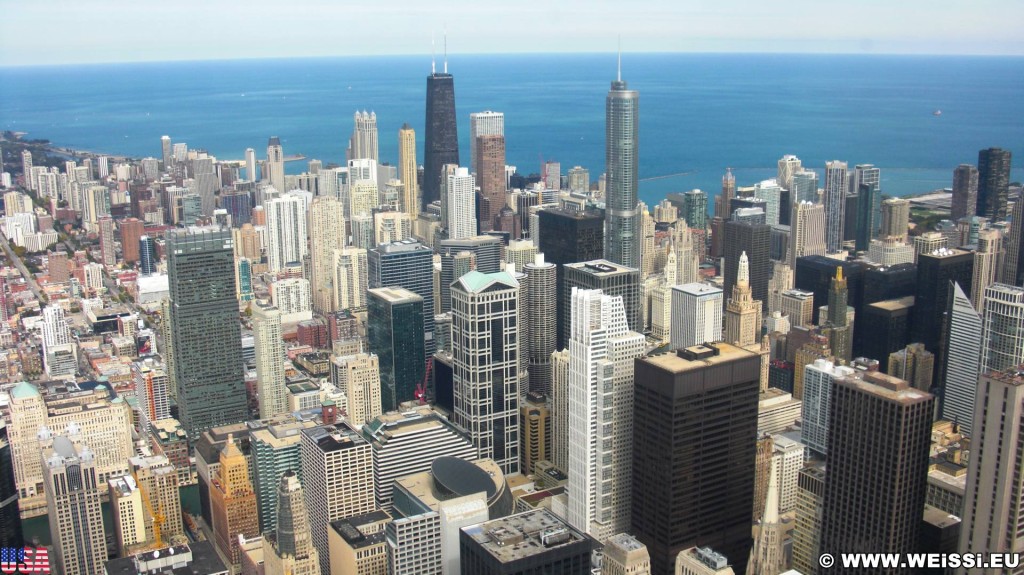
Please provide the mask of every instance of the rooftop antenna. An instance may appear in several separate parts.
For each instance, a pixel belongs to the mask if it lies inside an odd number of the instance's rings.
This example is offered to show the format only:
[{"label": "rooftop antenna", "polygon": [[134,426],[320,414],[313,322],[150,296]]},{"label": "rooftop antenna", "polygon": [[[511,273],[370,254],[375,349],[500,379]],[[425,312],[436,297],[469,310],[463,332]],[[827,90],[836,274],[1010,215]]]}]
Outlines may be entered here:
[{"label": "rooftop antenna", "polygon": [[434,35],[432,31],[431,41],[432,49],[432,58],[431,67],[432,75],[436,73],[436,49]]},{"label": "rooftop antenna", "polygon": [[447,36],[446,25],[444,31],[444,73],[447,74]]},{"label": "rooftop antenna", "polygon": [[621,82],[621,34],[618,37],[618,62],[617,77],[617,81]]}]

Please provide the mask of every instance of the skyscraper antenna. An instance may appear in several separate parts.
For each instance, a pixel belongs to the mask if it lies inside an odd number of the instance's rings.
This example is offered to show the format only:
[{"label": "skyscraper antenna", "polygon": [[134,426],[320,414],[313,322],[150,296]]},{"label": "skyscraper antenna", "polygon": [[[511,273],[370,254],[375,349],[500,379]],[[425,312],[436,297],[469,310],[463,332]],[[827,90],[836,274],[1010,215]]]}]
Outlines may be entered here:
[{"label": "skyscraper antenna", "polygon": [[618,37],[618,58],[617,77],[617,81],[621,82],[621,34]]},{"label": "skyscraper antenna", "polygon": [[431,42],[432,50],[432,54],[431,71],[432,75],[436,73],[436,48],[434,34],[432,31]]},{"label": "skyscraper antenna", "polygon": [[444,34],[444,73],[447,74],[447,31],[445,25]]}]

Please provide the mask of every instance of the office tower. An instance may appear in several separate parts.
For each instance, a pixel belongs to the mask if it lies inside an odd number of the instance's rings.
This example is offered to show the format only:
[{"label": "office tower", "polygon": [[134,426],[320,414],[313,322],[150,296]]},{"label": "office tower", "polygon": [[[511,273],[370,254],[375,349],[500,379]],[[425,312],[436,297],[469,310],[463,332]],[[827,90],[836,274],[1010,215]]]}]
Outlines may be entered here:
[{"label": "office tower", "polygon": [[830,411],[832,402],[832,392],[836,381],[854,374],[855,370],[850,367],[837,365],[826,359],[818,358],[803,369],[802,403],[802,421],[800,441],[820,456],[826,455],[829,448]]},{"label": "office tower", "polygon": [[787,255],[787,261],[791,269],[795,267],[797,258],[812,255],[826,255],[825,230],[825,210],[823,205],[806,201],[799,201],[792,206],[790,243]]},{"label": "office tower", "polygon": [[522,454],[521,471],[524,475],[530,475],[541,470],[537,465],[540,461],[551,461],[552,425],[549,397],[536,392],[528,392],[521,403],[520,418],[520,453]]},{"label": "office tower", "polygon": [[953,190],[951,210],[951,217],[952,221],[958,221],[962,218],[975,216],[977,212],[978,204],[979,171],[975,166],[968,164],[961,164],[953,171]]},{"label": "office tower", "polygon": [[923,344],[913,343],[899,351],[889,354],[886,373],[908,382],[912,387],[924,391],[930,391],[932,384],[935,359],[933,354],[924,349]]},{"label": "office tower", "polygon": [[918,256],[915,298],[911,335],[911,341],[924,343],[927,349],[938,355],[941,362],[944,354],[940,351],[944,330],[943,313],[949,300],[951,281],[955,281],[968,293],[972,293],[973,254],[960,250],[941,249],[931,253],[923,253]]},{"label": "office tower", "polygon": [[578,399],[569,405],[568,464],[569,482],[566,520],[574,527],[602,541],[617,533],[624,532],[629,526],[631,475],[633,360],[644,352],[644,337],[629,330],[621,297],[606,295],[600,291],[574,288],[571,293],[571,327],[569,339],[569,396]]},{"label": "office tower", "polygon": [[971,300],[980,313],[982,309],[983,298],[986,289],[999,280],[1000,272],[999,266],[1003,263],[1003,237],[1001,231],[994,229],[980,230],[977,235],[976,248],[974,252],[973,272],[971,286]]},{"label": "office tower", "polygon": [[464,431],[453,424],[444,416],[429,406],[422,405],[402,411],[391,411],[376,417],[361,429],[361,434],[373,449],[373,467],[376,505],[386,510],[391,510],[394,484],[397,479],[430,470],[432,462],[440,457],[454,457],[468,461],[476,460],[476,450]]},{"label": "office tower", "polygon": [[166,250],[168,261],[170,319],[165,319],[169,326],[171,359],[168,363],[173,387],[176,391],[182,425],[192,438],[197,438],[202,431],[223,424],[244,421],[248,416],[242,369],[240,325],[234,287],[234,260],[231,234],[227,231],[190,230],[171,230],[166,234]]},{"label": "office tower", "polygon": [[377,510],[369,513],[354,516],[332,522],[327,526],[327,534],[329,545],[329,574],[341,573],[357,575],[382,575],[388,572],[388,548],[384,533],[386,525],[393,519],[383,510]]},{"label": "office tower", "polygon": [[483,273],[493,273],[501,271],[501,258],[502,244],[499,237],[486,235],[473,235],[465,238],[441,240],[437,249],[441,256],[441,280],[440,290],[441,300],[439,308],[441,313],[449,312],[451,305],[450,287],[452,283],[471,269],[475,269]]},{"label": "office tower", "polygon": [[[1005,251],[1004,264],[1001,279],[1002,283],[1013,285],[1024,285],[1024,226],[1011,226],[1010,231],[1005,243]],[[1012,221],[1024,221],[1024,202],[1016,201],[1011,216]]]},{"label": "office tower", "polygon": [[910,322],[914,299],[912,295],[864,305],[861,313],[857,315],[854,346],[854,355],[872,358],[883,358],[903,348],[909,343]]},{"label": "office tower", "polygon": [[521,302],[525,308],[527,329],[523,341],[528,362],[529,391],[543,394],[550,397],[552,390],[552,377],[551,354],[556,350],[557,334],[557,274],[555,265],[545,261],[544,254],[537,254],[535,261],[524,266],[526,290]]},{"label": "office tower", "polygon": [[[745,252],[740,255],[737,281],[734,287],[733,292],[726,305],[725,314],[725,340],[741,347],[756,344],[760,340],[762,303],[752,298],[749,279],[749,262]],[[717,341],[713,339],[704,341]]]},{"label": "office tower", "polygon": [[230,436],[224,448],[220,454],[217,475],[210,487],[209,495],[210,499],[215,544],[221,555],[227,559],[227,563],[237,566],[241,563],[241,551],[239,545],[239,535],[249,538],[260,534],[256,496],[249,478],[249,467],[246,458]]},{"label": "office tower", "polygon": [[821,198],[818,192],[818,178],[817,173],[811,170],[801,169],[793,174],[790,184],[790,202],[802,202],[821,203]]},{"label": "office tower", "polygon": [[591,539],[546,509],[538,509],[462,528],[459,537],[460,559],[460,572],[482,575],[510,575],[516,573],[553,573],[583,575],[591,573],[590,556],[593,544]]},{"label": "office tower", "polygon": [[484,135],[476,138],[476,154],[474,158],[474,168],[480,192],[478,214],[480,230],[485,231],[493,229],[496,216],[506,204],[505,163],[505,140],[503,135]]},{"label": "office tower", "polygon": [[255,151],[252,147],[245,150],[245,156],[246,178],[249,182],[257,182],[256,173],[256,168],[257,164],[256,160]]},{"label": "office tower", "polygon": [[1024,339],[1021,332],[1024,327],[1024,288],[1000,284],[994,284],[985,289],[982,309],[983,327],[981,338],[980,374],[986,374],[991,371],[1001,372],[1024,363]]},{"label": "office tower", "polygon": [[[267,219],[266,233],[267,241],[267,259],[269,272],[280,272],[291,263],[302,262],[307,253],[307,213],[305,199],[298,195],[288,194],[268,201],[264,203]],[[323,222],[328,225],[337,226],[337,222]]]},{"label": "office tower", "polygon": [[427,77],[425,126],[425,145],[423,191],[422,201],[424,207],[441,198],[443,165],[449,164],[460,165],[459,157],[454,82],[453,76],[447,72],[447,61],[445,57],[444,73],[437,73],[432,62],[431,75]]},{"label": "office tower", "polygon": [[671,302],[671,349],[682,349],[710,342],[722,341],[722,309],[723,291],[708,284],[691,283],[672,287]]},{"label": "office tower", "polygon": [[623,532],[610,538],[605,545],[602,563],[601,575],[650,575],[650,556],[645,545],[630,535]]},{"label": "office tower", "polygon": [[881,229],[878,235],[879,238],[896,237],[902,242],[906,242],[908,238],[908,226],[910,211],[910,201],[899,198],[890,198],[885,200],[881,204]]},{"label": "office tower", "polygon": [[284,365],[285,354],[281,323],[281,313],[276,307],[263,305],[258,302],[252,309],[252,324],[255,341],[255,358],[260,419],[269,419],[278,415],[290,412],[286,395]]},{"label": "office tower", "polygon": [[374,511],[374,484],[371,446],[347,422],[302,430],[301,456],[302,460],[302,479],[311,537],[319,555],[322,573],[329,570],[329,557],[327,544],[329,523],[341,519]]},{"label": "office tower", "polygon": [[653,574],[669,574],[678,553],[698,540],[730,556],[741,574],[751,547],[750,530],[755,469],[755,443],[761,358],[758,353],[726,344],[714,344],[641,358],[636,361],[634,411],[632,533],[649,548]]},{"label": "office tower", "polygon": [[857,164],[852,175],[850,193],[858,194],[858,204],[856,218],[855,246],[858,251],[866,251],[872,238],[877,237],[881,214],[880,170],[870,164]]},{"label": "office tower", "polygon": [[750,266],[750,284],[753,297],[764,305],[768,298],[767,288],[771,269],[771,261],[769,257],[771,226],[765,224],[740,221],[734,219],[725,223],[725,263],[723,272],[724,280],[724,292],[731,294],[738,278],[738,266],[741,253],[746,252]]},{"label": "office tower", "polygon": [[904,264],[913,264],[915,259],[915,254],[913,248],[907,244],[900,241],[898,237],[890,236],[882,239],[871,240],[868,250],[867,258],[872,262],[884,267],[889,267]]},{"label": "office tower", "polygon": [[415,241],[405,241],[381,245],[367,252],[368,284],[369,288],[392,287],[402,287],[411,291],[423,298],[424,361],[430,358],[436,350],[436,343],[434,337],[434,320],[435,306],[433,290],[433,253],[431,249]]},{"label": "office tower", "polygon": [[[982,373],[977,387],[973,412],[973,426],[972,445],[977,446],[971,454],[964,499],[963,520],[958,551],[974,553],[1024,553],[1024,544],[1019,536],[1024,493],[1019,480],[1020,470],[1024,464],[1019,446],[1022,440],[1021,429],[1024,422],[1024,384],[1018,366],[1014,365],[1007,369]],[[997,569],[976,572],[999,573]]]},{"label": "office tower", "polygon": [[277,487],[276,530],[264,533],[263,550],[264,566],[265,572],[273,574],[316,575],[320,573],[320,561],[318,552],[311,541],[303,488],[295,471],[289,470],[283,474]]},{"label": "office tower", "polygon": [[706,228],[707,220],[707,194],[699,189],[693,189],[683,194],[683,208],[681,217],[689,223],[690,227],[702,230]]},{"label": "office tower", "polygon": [[828,317],[821,324],[827,328],[833,357],[848,361],[852,358],[852,342],[853,326],[850,322],[849,311],[849,291],[846,279],[844,279],[842,266],[836,266],[836,276],[832,279],[829,292],[828,307]]},{"label": "office tower", "polygon": [[[310,256],[310,275],[313,288],[313,302],[315,310],[321,313],[336,311],[334,296],[335,292],[334,277],[334,251],[343,249],[346,245],[343,204],[334,196],[320,196],[313,199],[308,212]],[[282,210],[277,208],[273,200],[270,207],[275,224],[279,214],[292,215],[289,209]]]},{"label": "office tower", "polygon": [[484,136],[500,136],[504,137],[504,114],[501,112],[485,111],[470,114],[470,160],[469,165],[473,167],[478,177],[482,177],[478,167],[482,154],[479,150],[478,145],[478,138]]},{"label": "office tower", "polygon": [[367,323],[369,350],[378,356],[380,369],[381,404],[384,411],[395,410],[402,403],[419,399],[416,394],[419,386],[425,387],[425,376],[423,322],[423,298],[412,291],[399,287],[387,287],[367,290]]},{"label": "office tower", "polygon": [[0,420],[0,547],[7,547],[20,548],[24,546],[24,540],[20,515],[18,492],[15,475],[12,447],[9,438],[9,426],[4,422]]},{"label": "office tower", "polygon": [[399,131],[399,178],[403,184],[400,206],[401,210],[409,215],[411,219],[415,220],[419,213],[419,188],[417,174],[416,145],[416,134],[412,127],[405,123]]},{"label": "office tower", "polygon": [[535,259],[538,254],[537,248],[534,242],[529,239],[514,239],[509,241],[507,246],[504,247],[504,261],[506,269],[511,263],[517,272],[522,272],[527,264],[534,263]]},{"label": "office tower", "polygon": [[266,173],[261,174],[263,180],[268,182],[273,188],[280,192],[285,192],[284,155],[280,139],[276,136],[272,136],[268,141],[267,154],[267,159],[263,167]]},{"label": "office tower", "polygon": [[979,151],[978,164],[977,215],[988,218],[993,221],[1005,220],[1007,213],[1007,202],[1011,164],[1011,151],[998,148],[990,148]]},{"label": "office tower", "polygon": [[558,284],[558,327],[558,344],[560,348],[565,346],[565,326],[569,325],[565,316],[568,308],[561,304],[567,301],[568,296],[563,293],[564,264],[596,260],[603,257],[604,233],[604,218],[599,210],[591,210],[575,211],[563,208],[545,208],[538,210],[538,237],[532,237],[540,252],[544,253],[546,260],[557,266]]},{"label": "office tower", "polygon": [[663,253],[660,249],[656,251],[655,246],[655,239],[656,227],[654,219],[648,210],[646,205],[642,201],[638,205],[640,225],[641,249],[641,262],[640,267],[641,273],[644,278],[648,278],[653,275],[655,267],[655,260]]},{"label": "office tower", "polygon": [[258,500],[261,531],[266,532],[274,530],[276,526],[277,488],[282,476],[288,471],[295,471],[301,481],[301,459],[300,454],[301,430],[316,426],[316,421],[308,420],[300,421],[279,418],[272,420],[252,424],[248,432],[249,449],[251,456],[253,472],[253,484]]},{"label": "office tower", "polygon": [[640,215],[637,210],[638,198],[639,99],[639,93],[634,90],[628,90],[627,83],[621,80],[621,70],[619,76],[612,84],[606,99],[606,186],[605,243],[604,258],[614,263],[633,268],[639,268],[641,263],[640,244]]},{"label": "office tower", "polygon": [[575,166],[569,169],[568,174],[568,190],[571,192],[586,194],[590,192],[590,175],[588,170],[580,166]]},{"label": "office tower", "polygon": [[[827,476],[822,504],[820,550],[832,553],[910,553],[918,550],[918,535],[924,508],[934,397],[930,394],[910,387],[905,381],[876,372],[865,372],[862,377],[847,377],[834,382],[831,408],[831,425],[828,438],[829,446],[826,461]],[[888,573],[914,573],[913,568],[884,569]]]},{"label": "office tower", "polygon": [[754,184],[754,197],[759,200],[763,200],[766,219],[766,223],[772,226],[787,223],[788,214],[783,215],[781,212],[788,203],[783,200],[783,194],[782,189],[775,180],[765,180]]},{"label": "office tower", "polygon": [[486,274],[472,270],[452,285],[452,349],[454,380],[455,423],[468,430],[479,457],[494,459],[506,474],[519,472],[519,432],[518,421],[520,386],[519,358],[520,342],[518,325],[519,283],[507,272]]},{"label": "office tower", "polygon": [[381,402],[381,389],[379,359],[375,354],[359,353],[357,354],[331,358],[331,365],[332,384],[339,390],[343,390],[347,398],[347,420],[358,429],[371,420],[382,413]]},{"label": "office tower", "polygon": [[55,551],[56,572],[65,575],[97,575],[104,572],[103,566],[107,557],[104,526],[101,510],[101,491],[103,484],[99,477],[94,453],[83,443],[75,431],[69,428],[67,435],[51,436],[49,429],[40,430],[42,445],[41,457],[51,540]]},{"label": "office tower", "polygon": [[365,306],[367,288],[369,279],[368,275],[368,253],[366,249],[355,247],[347,247],[333,251],[333,276],[332,280],[333,292],[333,307],[339,310],[358,309]]},{"label": "office tower", "polygon": [[447,198],[445,219],[450,239],[460,239],[475,236],[477,232],[477,219],[475,211],[475,179],[469,172],[467,168],[458,167],[446,175],[443,189]]},{"label": "office tower", "polygon": [[[132,477],[141,493],[143,507],[149,512],[144,514],[144,540],[151,542],[168,542],[174,539],[185,537],[182,519],[179,486],[178,471],[165,455],[151,455],[149,456],[137,456],[130,459]],[[157,537],[157,529],[161,537]],[[154,515],[163,516],[159,518]]]},{"label": "office tower", "polygon": [[797,482],[795,525],[793,533],[792,556],[792,567],[799,572],[809,574],[816,573],[819,565],[818,561],[820,546],[821,512],[825,483],[825,467],[821,464],[813,464],[805,467],[799,471]]},{"label": "office tower", "polygon": [[151,433],[150,426],[153,422],[170,417],[170,411],[168,395],[169,382],[167,373],[151,359],[132,363],[132,374],[138,403],[139,427],[142,434],[147,435]]},{"label": "office tower", "polygon": [[957,282],[950,291],[947,311],[949,318],[949,328],[946,335],[946,354],[940,377],[945,381],[942,391],[942,418],[956,422],[965,433],[973,435],[974,398],[977,386],[985,323]]},{"label": "office tower", "polygon": [[369,159],[379,162],[378,147],[378,138],[377,119],[374,112],[356,111],[354,115],[353,133],[350,139],[346,156],[346,160]]},{"label": "office tower", "polygon": [[802,171],[802,164],[799,158],[794,155],[785,155],[778,161],[777,180],[778,184],[783,188],[792,191],[792,180],[795,174]]},{"label": "office tower", "polygon": [[939,250],[949,249],[949,243],[948,238],[938,232],[926,232],[919,236],[913,237],[913,243],[916,255],[925,254],[930,254]]},{"label": "office tower", "polygon": [[568,440],[569,432],[568,428],[569,414],[569,365],[570,359],[568,349],[552,352],[551,360],[552,368],[552,391],[550,404],[552,433],[550,448],[550,458],[555,467],[563,471],[568,469]]},{"label": "office tower", "polygon": [[825,180],[823,202],[826,213],[826,245],[829,253],[839,252],[842,248],[846,210],[847,180],[847,163],[835,160],[826,163]]},{"label": "office tower", "polygon": [[114,537],[119,555],[126,555],[133,548],[146,541],[146,533],[142,494],[131,476],[122,476],[109,479],[106,486],[113,515]]},{"label": "office tower", "polygon": [[105,266],[113,266],[117,264],[117,256],[115,251],[114,238],[114,220],[108,215],[98,217],[98,222],[100,246],[101,250],[101,263]]},{"label": "office tower", "polygon": [[[678,219],[670,227],[670,250],[675,256],[674,282],[668,286],[680,284],[697,282],[700,278],[698,277],[700,260],[701,260],[700,251],[695,244],[695,235],[686,220]],[[666,268],[666,277],[670,273]]]},{"label": "office tower", "polygon": [[143,222],[135,218],[128,218],[121,221],[119,225],[121,240],[123,260],[127,263],[134,263],[139,261],[139,238],[144,234],[144,226]]},{"label": "office tower", "polygon": [[559,304],[563,311],[561,318],[560,330],[566,343],[561,346],[566,348],[571,327],[571,294],[573,286],[585,289],[599,289],[607,295],[622,297],[627,320],[630,329],[634,331],[642,331],[644,326],[641,322],[640,271],[604,260],[597,260],[575,263],[568,263],[562,266],[561,291],[559,295]]},{"label": "office tower", "polygon": [[736,193],[736,187],[735,176],[728,167],[722,178],[722,186],[721,193],[716,197],[715,210],[715,216],[727,221],[730,217],[732,211],[731,206],[731,202]]},{"label": "office tower", "polygon": [[164,171],[170,171],[171,165],[173,161],[172,148],[172,142],[170,136],[161,136],[162,166]]},{"label": "office tower", "polygon": [[77,345],[73,339],[63,308],[56,305],[49,305],[43,308],[42,336],[42,346],[44,369],[49,376],[54,378],[67,377],[73,377],[77,371],[76,359],[77,355]]}]

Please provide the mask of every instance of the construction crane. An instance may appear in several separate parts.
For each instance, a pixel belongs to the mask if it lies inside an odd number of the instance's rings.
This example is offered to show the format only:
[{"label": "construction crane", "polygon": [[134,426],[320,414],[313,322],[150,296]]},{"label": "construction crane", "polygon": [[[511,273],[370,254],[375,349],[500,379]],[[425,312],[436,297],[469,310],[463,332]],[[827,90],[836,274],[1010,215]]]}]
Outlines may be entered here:
[{"label": "construction crane", "polygon": [[148,493],[143,486],[137,475],[137,471],[133,468],[132,475],[139,490],[146,508],[153,520],[153,525],[154,541],[149,548],[152,549],[159,549],[165,546],[162,538],[161,527],[165,519],[162,508],[162,504],[158,501],[158,512],[154,512]]},{"label": "construction crane", "polygon": [[422,405],[426,405],[426,396],[427,386],[432,368],[433,358],[428,358],[426,362],[425,376],[420,384],[418,384],[415,390],[414,395],[417,401]]}]

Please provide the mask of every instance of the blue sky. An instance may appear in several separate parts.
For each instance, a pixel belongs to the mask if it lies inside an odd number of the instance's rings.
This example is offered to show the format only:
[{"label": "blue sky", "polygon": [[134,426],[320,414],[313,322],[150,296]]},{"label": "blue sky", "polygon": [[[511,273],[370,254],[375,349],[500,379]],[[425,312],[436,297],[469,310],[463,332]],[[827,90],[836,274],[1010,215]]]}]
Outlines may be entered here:
[{"label": "blue sky", "polygon": [[785,52],[1024,55],[1024,37],[1019,28],[1024,19],[1024,3],[1020,0],[853,0],[789,0],[785,2],[758,0],[582,0],[550,1],[534,0],[458,2],[451,0],[262,0],[236,1],[214,0],[6,0],[0,4],[0,65],[68,64],[72,63],[356,55],[428,54],[433,32],[440,52],[442,31],[446,29],[451,53],[613,52],[617,35],[622,35],[623,51],[746,52]]}]

